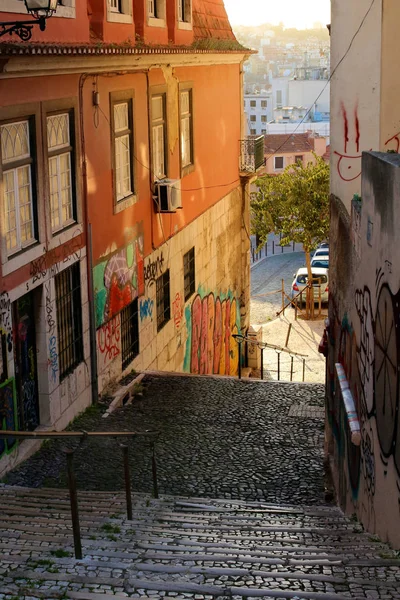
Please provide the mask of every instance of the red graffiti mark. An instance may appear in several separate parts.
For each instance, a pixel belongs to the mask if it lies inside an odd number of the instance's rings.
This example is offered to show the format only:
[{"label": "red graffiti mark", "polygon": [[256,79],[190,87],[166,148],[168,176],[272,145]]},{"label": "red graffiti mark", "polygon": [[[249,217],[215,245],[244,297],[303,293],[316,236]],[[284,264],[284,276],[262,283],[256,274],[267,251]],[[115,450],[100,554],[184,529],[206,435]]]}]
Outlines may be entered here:
[{"label": "red graffiti mark", "polygon": [[132,302],[136,295],[131,283],[126,283],[126,285],[122,287],[119,285],[117,276],[114,274],[111,279],[109,294],[108,313],[108,319],[111,319],[113,315],[115,315]]},{"label": "red graffiti mark", "polygon": [[144,269],[143,246],[143,238],[137,238],[135,246],[136,257],[137,271],[137,285],[138,289],[137,292],[138,296],[142,296],[145,290]]},{"label": "red graffiti mark", "polygon": [[[354,180],[358,178],[361,174],[361,170],[359,167],[354,175],[356,164],[352,161],[362,159],[362,155],[354,156],[350,156],[342,154],[336,151],[333,153],[340,157],[337,164],[337,170],[340,178],[344,181],[349,182]],[[353,172],[346,175],[346,171],[351,171]]]},{"label": "red graffiti mark", "polygon": [[196,374],[200,374],[200,359],[199,355],[200,343],[201,328],[202,314],[202,303],[200,297],[196,295],[196,297],[192,304],[192,319],[191,360],[191,372]]},{"label": "red graffiti mark", "polygon": [[349,141],[349,130],[347,114],[346,110],[343,103],[342,102],[341,108],[342,106],[342,111],[344,122],[344,150],[346,154],[347,152],[347,145]]},{"label": "red graffiti mark", "polygon": [[399,153],[400,145],[400,132],[399,132],[393,136],[386,141],[384,145],[386,146],[387,145],[391,142],[394,141],[396,145],[396,147],[395,152]]},{"label": "red graffiti mark", "polygon": [[223,340],[222,335],[222,329],[221,325],[222,315],[222,307],[221,302],[218,297],[215,302],[215,323],[213,335],[213,345],[214,351],[213,368],[212,373],[219,373],[221,357],[222,345]]},{"label": "red graffiti mark", "polygon": [[360,145],[360,127],[358,115],[357,111],[357,107],[355,110],[355,118],[356,138],[356,143],[357,153],[359,153]]},{"label": "red graffiti mark", "polygon": [[208,303],[207,297],[202,300],[202,314],[201,327],[200,350],[200,374],[207,374],[207,363],[208,333],[207,327],[208,325]]},{"label": "red graffiti mark", "polygon": [[225,324],[225,374],[229,375],[230,371],[230,336],[231,332],[230,327],[230,308],[231,302],[229,298],[226,301]]},{"label": "red graffiti mark", "polygon": [[215,326],[215,302],[213,296],[209,295],[207,300],[208,302],[207,310],[208,314],[207,333],[207,373],[213,373],[213,362],[214,352],[213,341]]},{"label": "red graffiti mark", "polygon": [[181,325],[181,323],[183,316],[183,310],[182,299],[180,294],[181,293],[177,292],[174,300],[172,303],[172,308],[174,323],[176,328],[179,329]]},{"label": "red graffiti mark", "polygon": [[100,327],[97,331],[97,339],[99,351],[102,356],[103,368],[117,356],[119,355],[121,350],[120,337],[120,315],[117,315],[116,317]]}]

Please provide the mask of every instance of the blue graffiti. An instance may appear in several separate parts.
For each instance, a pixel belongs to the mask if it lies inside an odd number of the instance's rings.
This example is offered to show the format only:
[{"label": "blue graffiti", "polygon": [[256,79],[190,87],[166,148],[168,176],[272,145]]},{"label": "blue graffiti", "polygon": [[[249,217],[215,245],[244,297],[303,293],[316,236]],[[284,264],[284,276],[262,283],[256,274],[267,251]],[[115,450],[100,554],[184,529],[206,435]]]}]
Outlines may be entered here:
[{"label": "blue graffiti", "polygon": [[154,301],[150,299],[145,299],[140,301],[140,317],[141,321],[142,321],[147,318],[152,318],[153,313]]}]

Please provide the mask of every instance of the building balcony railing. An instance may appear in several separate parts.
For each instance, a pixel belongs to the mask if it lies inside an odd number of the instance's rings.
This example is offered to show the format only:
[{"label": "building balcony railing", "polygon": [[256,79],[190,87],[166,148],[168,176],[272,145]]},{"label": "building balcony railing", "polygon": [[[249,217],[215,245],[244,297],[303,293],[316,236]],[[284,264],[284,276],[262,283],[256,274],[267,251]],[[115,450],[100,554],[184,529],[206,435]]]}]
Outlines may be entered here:
[{"label": "building balcony railing", "polygon": [[245,139],[240,141],[240,173],[255,173],[259,168],[265,164],[264,151],[264,135],[250,135]]}]

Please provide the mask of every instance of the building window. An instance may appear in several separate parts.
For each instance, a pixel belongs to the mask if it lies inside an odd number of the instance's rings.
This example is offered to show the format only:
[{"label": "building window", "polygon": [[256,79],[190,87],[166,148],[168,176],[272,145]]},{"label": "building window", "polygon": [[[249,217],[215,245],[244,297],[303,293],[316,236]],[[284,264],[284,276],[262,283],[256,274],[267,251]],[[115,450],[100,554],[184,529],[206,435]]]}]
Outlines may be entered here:
[{"label": "building window", "polygon": [[178,20],[179,22],[183,22],[190,23],[191,21],[191,0],[177,0],[178,2]]},{"label": "building window", "polygon": [[184,273],[184,293],[185,301],[189,299],[191,295],[195,292],[195,250],[193,246],[183,257]]},{"label": "building window", "polygon": [[284,168],[284,157],[274,157],[274,160],[275,170],[280,170]]},{"label": "building window", "polygon": [[255,122],[256,120],[256,115],[250,115],[250,120],[251,122]]},{"label": "building window", "polygon": [[156,296],[157,318],[157,331],[160,331],[164,326],[170,319],[170,274],[168,270],[156,279]]},{"label": "building window", "polygon": [[83,360],[82,312],[80,282],[80,270],[79,263],[75,263],[74,265],[58,274],[55,278],[57,316],[58,346],[59,369],[60,381],[73,371],[76,366]]},{"label": "building window", "polygon": [[9,255],[24,249],[36,241],[35,232],[36,227],[34,209],[34,171],[32,167],[34,159],[34,154],[31,142],[32,138],[31,132],[33,124],[28,119],[0,125],[1,151],[1,161],[4,197],[6,249]]},{"label": "building window", "polygon": [[181,165],[182,169],[193,164],[193,126],[192,103],[192,90],[185,90],[180,92],[180,124],[181,128],[180,132],[181,142]]},{"label": "building window", "polygon": [[303,155],[296,155],[295,158],[295,163],[298,163],[302,164],[303,162]]},{"label": "building window", "polygon": [[256,106],[256,101],[254,100],[250,100],[250,107],[255,108]]},{"label": "building window", "polygon": [[152,96],[152,163],[153,177],[155,180],[165,178],[167,173],[166,156],[166,94],[160,94]]},{"label": "building window", "polygon": [[267,100],[262,100],[261,103],[261,108],[267,108]]},{"label": "building window", "polygon": [[250,129],[250,134],[252,135],[256,135],[256,129]]},{"label": "building window", "polygon": [[109,0],[110,10],[111,12],[115,12],[120,13],[122,12],[121,0]]},{"label": "building window", "polygon": [[265,122],[263,123],[267,122],[267,116],[265,115],[261,115],[261,122]]},{"label": "building window", "polygon": [[112,105],[113,119],[113,135],[114,157],[114,190],[116,202],[121,202],[134,193],[133,188],[133,167],[132,163],[133,149],[133,113],[132,100],[126,100],[122,102],[116,102]]},{"label": "building window", "polygon": [[125,369],[139,353],[139,333],[138,310],[138,299],[136,299],[121,311],[121,338],[122,360],[122,369]]},{"label": "building window", "polygon": [[52,115],[47,117],[47,142],[49,177],[50,201],[51,226],[53,233],[63,228],[76,221],[74,192],[73,183],[73,170],[74,162],[73,147],[71,141],[73,138],[72,120],[70,112]]},{"label": "building window", "polygon": [[278,108],[281,107],[282,107],[282,92],[281,90],[277,90],[276,93],[276,103]]},{"label": "building window", "polygon": [[148,13],[148,17],[158,19],[165,19],[165,0],[147,0]]}]

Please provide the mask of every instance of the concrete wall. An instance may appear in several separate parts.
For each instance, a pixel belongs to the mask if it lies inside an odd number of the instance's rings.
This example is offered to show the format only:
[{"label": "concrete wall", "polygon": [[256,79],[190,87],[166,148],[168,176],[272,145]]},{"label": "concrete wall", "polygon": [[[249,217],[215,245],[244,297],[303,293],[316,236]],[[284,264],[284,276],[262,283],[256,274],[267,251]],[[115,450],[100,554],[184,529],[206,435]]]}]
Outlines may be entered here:
[{"label": "concrete wall", "polygon": [[329,113],[330,107],[330,85],[324,80],[289,80],[288,95],[288,106],[306,107],[308,109],[314,105],[315,100],[320,93],[321,95],[315,105],[315,110],[324,113]]},{"label": "concrete wall", "polygon": [[[398,234],[400,227],[400,155],[373,152],[362,154],[362,206],[354,206],[350,217],[342,202],[333,196],[331,219],[331,240],[336,240],[331,255],[331,289],[329,313],[329,356],[327,366],[327,449],[331,458],[338,499],[343,509],[349,514],[356,513],[368,531],[376,533],[399,549],[400,543],[399,504],[400,500],[400,406],[399,392],[400,320],[400,263],[396,258]],[[361,446],[356,446],[350,442],[349,429],[333,365],[339,361],[345,370],[355,402],[361,428]]]},{"label": "concrete wall", "polygon": [[[144,259],[144,293],[139,298],[139,335],[140,355],[128,366],[127,373],[133,368],[137,370],[150,369],[204,373],[236,374],[238,364],[237,344],[230,335],[240,329],[244,322],[248,325],[249,317],[240,310],[249,306],[243,299],[247,286],[242,267],[243,262],[248,266],[248,255],[242,257],[242,189],[237,188]],[[120,377],[122,370],[121,347],[119,314],[97,330],[98,369],[100,392],[113,378]],[[168,269],[170,270],[171,319],[158,333],[155,279]],[[184,296],[183,253],[195,247],[195,293],[185,302]],[[248,254],[246,245],[243,253]]]}]

